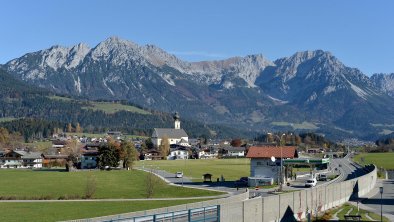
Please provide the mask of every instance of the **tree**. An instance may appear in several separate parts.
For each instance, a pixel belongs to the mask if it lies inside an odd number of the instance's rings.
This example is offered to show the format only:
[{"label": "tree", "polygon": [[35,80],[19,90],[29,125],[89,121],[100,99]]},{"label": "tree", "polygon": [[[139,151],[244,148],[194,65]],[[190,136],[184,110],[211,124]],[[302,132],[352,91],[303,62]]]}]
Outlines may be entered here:
[{"label": "tree", "polygon": [[76,133],[82,133],[83,129],[82,131],[82,128],[81,128],[79,123],[77,123],[75,130]]},{"label": "tree", "polygon": [[118,167],[120,159],[120,155],[121,153],[119,144],[113,141],[109,141],[108,143],[100,146],[98,150],[99,154],[98,159],[98,167],[102,169],[106,167],[106,166],[113,167]]},{"label": "tree", "polygon": [[240,147],[242,144],[242,140],[240,139],[233,139],[230,144],[232,145],[230,146],[236,147]]},{"label": "tree", "polygon": [[166,135],[161,138],[161,145],[159,146],[159,150],[164,160],[169,155],[170,151],[170,146],[168,136],[167,137]]},{"label": "tree", "polygon": [[268,133],[267,136],[267,143],[272,143],[274,140],[273,135],[270,133]]},{"label": "tree", "polygon": [[123,161],[123,168],[128,168],[132,169],[135,162],[138,158],[138,154],[136,149],[135,148],[134,144],[128,141],[124,141],[121,145],[121,152],[122,150],[121,158]]},{"label": "tree", "polygon": [[97,184],[96,179],[93,174],[88,174],[87,179],[86,187],[85,192],[85,198],[88,199],[92,198],[94,195],[96,191]]},{"label": "tree", "polygon": [[153,197],[155,190],[157,182],[158,182],[156,177],[153,173],[152,170],[149,172],[148,172],[145,178],[145,185],[146,197],[149,198]]},{"label": "tree", "polygon": [[9,143],[10,136],[8,130],[4,128],[0,128],[0,147],[4,147],[5,145]]},{"label": "tree", "polygon": [[297,145],[297,146],[301,144],[302,142],[302,141],[301,137],[297,135],[296,137],[295,135],[295,145]]},{"label": "tree", "polygon": [[72,127],[71,123],[68,123],[67,128],[67,132],[70,133],[71,133],[73,128]]},{"label": "tree", "polygon": [[8,145],[9,145],[11,149],[16,149],[14,148],[22,147],[23,139],[22,135],[18,132],[14,132],[14,133],[9,134],[9,140]]},{"label": "tree", "polygon": [[153,149],[154,147],[154,145],[151,139],[149,138],[145,140],[145,144],[148,150],[149,149]]},{"label": "tree", "polygon": [[66,145],[64,147],[61,151],[62,154],[67,155],[68,155],[66,166],[67,170],[70,171],[77,165],[78,161],[78,157],[80,154],[80,149],[79,142],[76,140],[70,140],[72,141],[67,141]]}]

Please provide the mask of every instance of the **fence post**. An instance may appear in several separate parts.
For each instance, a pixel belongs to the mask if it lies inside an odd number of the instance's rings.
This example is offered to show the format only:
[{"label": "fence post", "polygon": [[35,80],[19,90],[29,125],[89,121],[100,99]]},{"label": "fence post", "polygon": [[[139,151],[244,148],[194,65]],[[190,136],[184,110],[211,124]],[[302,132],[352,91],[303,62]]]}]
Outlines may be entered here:
[{"label": "fence post", "polygon": [[189,208],[188,213],[188,221],[190,222],[191,220],[191,210]]},{"label": "fence post", "polygon": [[220,212],[221,210],[221,206],[219,205],[217,205],[217,221],[220,222],[220,218],[221,214]]},{"label": "fence post", "polygon": [[206,208],[204,206],[203,210],[204,208],[203,215],[204,220],[203,221],[205,222],[206,216]]}]

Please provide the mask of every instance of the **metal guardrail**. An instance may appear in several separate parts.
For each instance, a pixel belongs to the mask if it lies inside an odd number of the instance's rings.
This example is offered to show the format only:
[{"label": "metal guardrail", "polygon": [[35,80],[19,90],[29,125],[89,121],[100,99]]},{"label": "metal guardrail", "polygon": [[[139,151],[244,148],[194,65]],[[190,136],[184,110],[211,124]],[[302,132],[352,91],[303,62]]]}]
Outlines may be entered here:
[{"label": "metal guardrail", "polygon": [[214,206],[210,206],[179,211],[170,212],[158,214],[149,215],[134,217],[123,217],[125,218],[120,217],[111,219],[105,221],[108,222],[165,222],[220,222],[220,205],[216,205]]}]

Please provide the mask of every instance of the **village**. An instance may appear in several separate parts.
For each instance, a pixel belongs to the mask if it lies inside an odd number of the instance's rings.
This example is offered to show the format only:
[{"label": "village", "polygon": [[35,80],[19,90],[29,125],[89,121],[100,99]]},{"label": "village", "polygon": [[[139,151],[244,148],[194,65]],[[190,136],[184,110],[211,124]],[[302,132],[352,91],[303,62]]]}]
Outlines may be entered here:
[{"label": "village", "polygon": [[[319,169],[327,169],[329,164],[329,158],[317,158],[321,157],[329,157],[329,153],[322,148],[310,148],[305,151],[309,156],[300,156],[296,146],[281,144],[281,138],[276,135],[272,143],[253,143],[242,143],[241,139],[225,140],[211,140],[203,141],[199,139],[189,138],[187,133],[182,129],[179,114],[173,114],[174,128],[154,128],[150,138],[140,138],[124,139],[122,133],[117,131],[110,131],[106,133],[106,137],[100,138],[62,134],[54,134],[51,140],[52,146],[44,152],[24,148],[6,149],[0,151],[0,169],[23,169],[64,168],[68,171],[102,169],[100,170],[131,169],[136,161],[167,160],[171,161],[193,159],[221,159],[244,158],[250,159],[250,175],[245,175],[237,181],[237,185],[250,186],[281,184],[295,179],[296,175],[292,168],[299,166],[308,168],[313,179],[313,171]],[[123,147],[128,147],[126,151]]]}]

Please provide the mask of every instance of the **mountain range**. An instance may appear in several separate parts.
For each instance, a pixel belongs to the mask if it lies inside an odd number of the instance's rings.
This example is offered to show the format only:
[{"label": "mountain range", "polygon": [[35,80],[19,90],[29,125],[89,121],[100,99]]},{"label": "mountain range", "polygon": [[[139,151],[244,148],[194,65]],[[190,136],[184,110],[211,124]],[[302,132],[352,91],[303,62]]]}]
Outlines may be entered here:
[{"label": "mountain range", "polygon": [[44,88],[56,93],[65,94],[88,99],[125,100],[146,108],[168,112],[178,111],[184,117],[207,123],[223,124],[235,127],[263,131],[285,130],[312,131],[324,134],[333,138],[353,137],[372,139],[394,131],[394,74],[376,74],[369,78],[358,69],[348,67],[329,52],[321,50],[298,52],[291,56],[271,61],[260,54],[215,61],[187,62],[153,45],[141,45],[116,37],[110,37],[93,48],[85,44],[80,44],[70,47],[54,46],[48,49],[30,53],[12,60],[0,67],[16,78],[30,84]]}]

